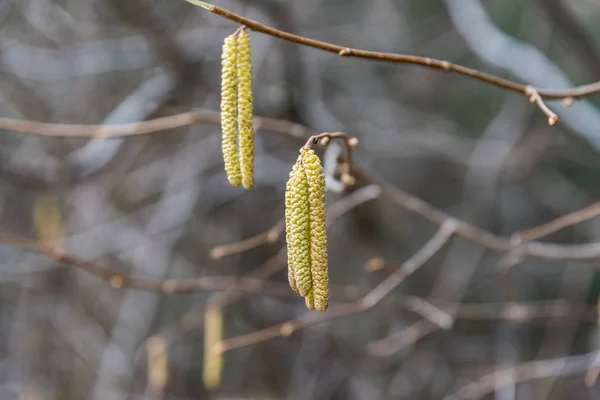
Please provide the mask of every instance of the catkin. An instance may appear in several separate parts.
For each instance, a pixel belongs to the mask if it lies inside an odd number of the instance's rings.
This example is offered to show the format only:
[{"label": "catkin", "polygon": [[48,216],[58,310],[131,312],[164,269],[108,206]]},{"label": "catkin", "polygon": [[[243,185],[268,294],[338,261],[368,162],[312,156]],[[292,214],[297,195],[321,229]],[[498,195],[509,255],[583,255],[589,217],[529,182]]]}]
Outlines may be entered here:
[{"label": "catkin", "polygon": [[247,189],[253,188],[254,182],[254,148],[255,132],[253,122],[253,84],[251,54],[251,44],[250,37],[244,28],[225,38],[222,51],[221,114],[222,138],[222,149],[226,174],[230,183],[234,186],[242,186]]},{"label": "catkin", "polygon": [[253,82],[252,78],[251,47],[250,37],[244,28],[238,33],[237,44],[237,71],[238,89],[237,93],[238,113],[239,147],[239,154],[243,188],[250,189],[254,183],[254,141],[255,133],[253,123],[253,99],[252,88]]},{"label": "catkin", "polygon": [[327,243],[326,224],[325,195],[325,178],[322,166],[319,157],[310,149],[302,152],[302,162],[307,177],[310,207],[310,239],[311,271],[314,299],[314,305],[317,310],[324,311],[328,306],[328,266]]},{"label": "catkin", "polygon": [[325,179],[320,160],[312,149],[303,148],[291,172],[286,188],[286,237],[288,253],[288,274],[291,287],[306,299],[307,308],[325,311],[328,306],[329,291],[328,286],[328,268],[325,199]]},{"label": "catkin", "polygon": [[223,364],[223,354],[218,350],[217,345],[223,340],[223,316],[221,308],[211,305],[206,308],[204,318],[204,354],[203,377],[203,383],[207,389],[212,390],[218,387],[221,379]]},{"label": "catkin", "polygon": [[288,244],[288,264],[292,266],[293,276],[298,292],[301,296],[307,296],[312,289],[310,247],[310,208],[308,192],[308,180],[302,164],[302,157],[300,154],[295,167],[292,171],[288,184],[289,188],[286,192],[286,201],[289,205],[289,209],[286,212],[289,216],[286,226],[286,236]]},{"label": "catkin", "polygon": [[[285,219],[286,227],[290,226],[293,216],[293,212],[292,212],[294,184],[296,177],[298,166],[296,163],[292,168],[286,187],[285,196]],[[295,292],[299,293],[299,291],[296,282],[296,278],[294,254],[288,245],[288,278],[290,286]],[[292,229],[286,229],[286,242],[289,243],[293,241]]]},{"label": "catkin", "polygon": [[237,59],[238,47],[236,34],[233,34],[225,38],[222,50],[221,100],[221,118],[222,140],[222,149],[226,174],[231,185],[239,187],[242,183],[242,179],[239,156],[238,145],[238,96]]}]

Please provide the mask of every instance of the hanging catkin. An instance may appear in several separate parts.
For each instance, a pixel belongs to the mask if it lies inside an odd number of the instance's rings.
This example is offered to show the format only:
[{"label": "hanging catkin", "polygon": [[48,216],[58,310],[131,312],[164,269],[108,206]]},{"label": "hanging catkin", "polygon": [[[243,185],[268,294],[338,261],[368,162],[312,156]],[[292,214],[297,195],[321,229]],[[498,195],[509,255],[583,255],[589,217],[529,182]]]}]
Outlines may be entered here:
[{"label": "hanging catkin", "polygon": [[305,297],[307,308],[325,311],[328,306],[328,268],[325,203],[325,179],[320,160],[312,149],[303,148],[290,174],[286,189],[286,237],[288,252],[288,271],[290,286],[301,295]]},{"label": "hanging catkin", "polygon": [[254,184],[254,143],[255,133],[253,123],[253,85],[251,55],[251,45],[250,38],[246,30],[242,28],[226,38],[223,45],[222,54],[221,110],[222,142],[222,149],[226,173],[229,181],[234,186],[242,186],[249,190]]},{"label": "hanging catkin", "polygon": [[251,45],[250,38],[245,29],[239,30],[237,41],[238,46],[237,61],[238,97],[237,101],[238,105],[239,154],[242,179],[242,184],[246,189],[250,189],[254,183],[254,141],[255,133],[253,123],[253,99],[252,88],[253,82],[252,75],[251,52]]},{"label": "hanging catkin", "polygon": [[212,390],[219,386],[221,378],[223,366],[223,356],[217,347],[223,338],[223,316],[221,308],[210,304],[205,310],[204,319],[204,354],[203,377],[203,383],[207,389]]},{"label": "hanging catkin", "polygon": [[225,38],[222,50],[221,100],[221,118],[222,140],[222,149],[226,174],[231,185],[236,186],[240,186],[242,182],[238,146],[238,109],[237,104],[238,100],[237,67],[237,38],[235,33]]}]

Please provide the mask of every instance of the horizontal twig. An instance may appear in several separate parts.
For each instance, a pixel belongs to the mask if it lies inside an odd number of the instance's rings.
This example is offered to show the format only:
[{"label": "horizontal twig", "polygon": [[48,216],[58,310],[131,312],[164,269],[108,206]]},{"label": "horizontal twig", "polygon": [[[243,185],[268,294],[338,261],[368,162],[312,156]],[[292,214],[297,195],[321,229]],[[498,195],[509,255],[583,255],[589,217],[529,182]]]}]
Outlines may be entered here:
[{"label": "horizontal twig", "polygon": [[529,97],[528,88],[533,89],[543,99],[561,100],[567,98],[575,99],[600,94],[600,81],[566,90],[546,90],[532,87],[446,61],[425,57],[410,55],[362,50],[343,46],[308,38],[283,31],[268,26],[208,3],[196,0],[185,0],[229,20],[245,26],[251,30],[305,46],[337,54],[340,56],[367,59],[402,64],[411,64],[423,67],[441,70],[447,72],[452,72],[493,85],[498,87],[525,95]]}]

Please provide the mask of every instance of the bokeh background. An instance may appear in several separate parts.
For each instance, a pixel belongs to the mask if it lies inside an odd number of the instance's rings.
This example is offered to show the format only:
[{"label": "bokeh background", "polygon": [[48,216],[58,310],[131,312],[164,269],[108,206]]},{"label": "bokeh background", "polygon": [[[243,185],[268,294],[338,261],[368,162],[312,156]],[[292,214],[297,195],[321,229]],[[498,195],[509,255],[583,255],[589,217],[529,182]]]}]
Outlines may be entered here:
[{"label": "bokeh background", "polygon": [[[488,373],[526,362],[588,353],[598,348],[596,306],[600,285],[596,263],[527,260],[515,266],[507,279],[498,272],[500,255],[457,238],[373,309],[226,353],[220,388],[210,392],[203,386],[203,313],[207,303],[223,297],[213,293],[165,294],[113,288],[105,281],[31,251],[0,243],[0,399],[440,399]],[[600,98],[590,98],[567,108],[559,102],[548,102],[562,122],[550,128],[543,113],[523,96],[456,75],[416,67],[345,58],[252,33],[255,115],[299,123],[317,132],[344,131],[361,141],[354,154],[356,164],[383,180],[421,198],[452,215],[504,237],[592,204],[600,195]],[[153,278],[242,277],[277,265],[262,294],[241,294],[233,287],[225,295],[225,337],[243,335],[307,314],[303,300],[286,291],[284,239],[214,261],[211,249],[267,231],[282,218],[285,182],[302,141],[260,128],[256,140],[256,186],[250,191],[230,187],[223,171],[218,123],[199,123],[154,134],[115,139],[57,138],[0,131],[0,232],[63,245],[68,252],[124,273]],[[0,5],[0,117],[48,122],[94,124],[135,122],[192,110],[219,111],[221,41],[239,26],[180,0],[1,0]],[[351,47],[428,56],[454,62],[542,88],[561,89],[600,80],[600,4],[594,0],[485,0],[379,0],[251,1],[215,0],[215,4],[279,29]],[[330,280],[339,295],[332,300],[336,306],[374,288],[433,235],[437,227],[386,199],[367,200],[331,223],[329,234]],[[491,390],[488,399],[599,399],[600,389],[591,372],[566,373],[559,366],[551,376]],[[405,305],[406,295],[426,299],[457,316],[453,328],[420,335],[423,317]],[[147,338],[164,336],[170,366],[165,388],[149,390]],[[593,242],[600,237],[600,221],[596,218],[541,239],[557,243]],[[370,185],[359,179],[355,188],[342,193],[333,178],[327,198],[331,204]],[[340,146],[335,142],[322,155],[329,172]],[[374,256],[392,261],[374,273],[365,267]],[[391,348],[373,345],[392,336]]]}]

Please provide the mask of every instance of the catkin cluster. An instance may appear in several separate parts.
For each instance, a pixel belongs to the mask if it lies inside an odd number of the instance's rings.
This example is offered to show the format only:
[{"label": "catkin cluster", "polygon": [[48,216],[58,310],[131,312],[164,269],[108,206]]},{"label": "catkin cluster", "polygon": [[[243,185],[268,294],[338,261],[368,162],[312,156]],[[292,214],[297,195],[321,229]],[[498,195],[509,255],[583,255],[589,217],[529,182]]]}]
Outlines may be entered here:
[{"label": "catkin cluster", "polygon": [[312,149],[303,148],[292,170],[286,188],[285,207],[286,236],[288,255],[288,277],[291,288],[305,298],[307,307],[313,310],[325,311],[328,306],[329,294],[325,199],[325,178],[320,160]]},{"label": "catkin cluster", "polygon": [[222,50],[221,109],[222,147],[226,174],[230,183],[234,186],[242,186],[247,189],[251,188],[254,183],[254,140],[253,111],[251,50],[250,37],[244,28],[225,38]]}]

